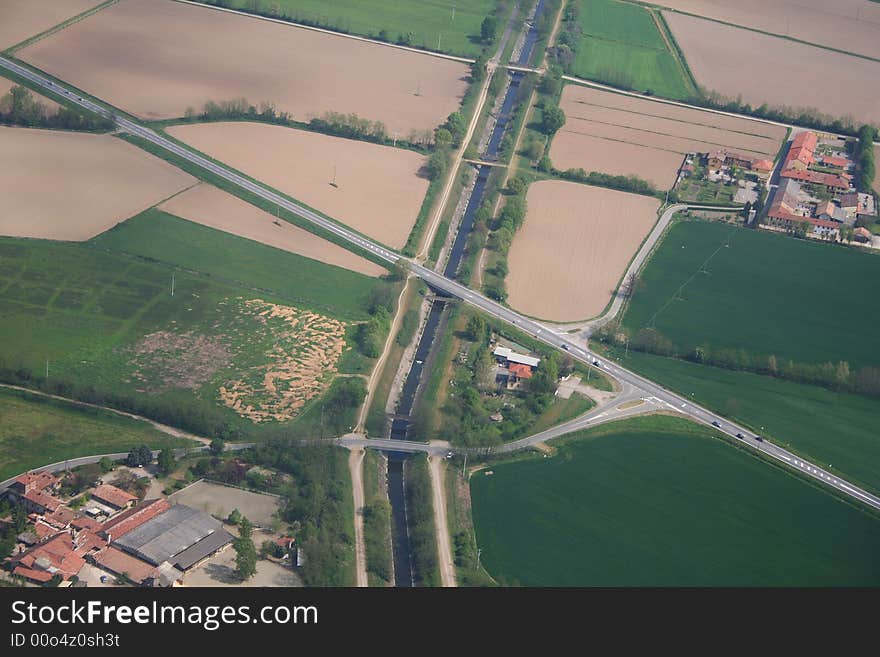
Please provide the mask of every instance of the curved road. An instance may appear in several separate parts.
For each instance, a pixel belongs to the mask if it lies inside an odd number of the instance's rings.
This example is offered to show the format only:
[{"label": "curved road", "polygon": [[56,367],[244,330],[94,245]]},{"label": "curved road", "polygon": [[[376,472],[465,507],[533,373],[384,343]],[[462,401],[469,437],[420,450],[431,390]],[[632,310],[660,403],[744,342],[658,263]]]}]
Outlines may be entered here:
[{"label": "curved road", "polygon": [[[0,57],[0,66],[90,111],[115,120],[121,130],[137,136],[206,170],[245,190],[300,216],[351,244],[389,263],[406,262],[414,273],[436,290],[458,298],[497,319],[507,323],[552,347],[565,351],[575,359],[590,366],[600,363],[599,357],[590,352],[586,343],[553,332],[541,323],[524,316],[373,241],[296,203],[224,166],[211,161],[130,120],[113,114],[101,106],[4,57]],[[716,426],[719,430],[766,456],[786,465],[867,505],[880,509],[880,498],[760,438],[746,429],[612,362],[604,361],[597,366],[624,385],[630,385],[672,410],[700,423]],[[393,451],[405,451],[398,441],[387,441],[395,443],[383,448]]]}]

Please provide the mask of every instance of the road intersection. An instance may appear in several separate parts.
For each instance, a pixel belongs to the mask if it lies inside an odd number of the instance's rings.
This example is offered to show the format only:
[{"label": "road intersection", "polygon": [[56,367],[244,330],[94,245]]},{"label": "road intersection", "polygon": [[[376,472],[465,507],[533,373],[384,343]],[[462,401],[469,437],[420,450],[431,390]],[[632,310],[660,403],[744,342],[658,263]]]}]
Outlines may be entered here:
[{"label": "road intersection", "polygon": [[[391,264],[405,264],[413,273],[438,292],[458,299],[556,349],[566,352],[574,359],[590,367],[596,367],[618,381],[622,387],[640,391],[641,397],[654,400],[660,406],[702,424],[712,426],[729,437],[771,459],[876,509],[880,509],[880,498],[813,464],[767,441],[742,426],[735,424],[686,398],[591,352],[583,339],[557,333],[545,325],[518,313],[337,223],[304,206],[290,200],[226,167],[185,148],[168,138],[108,110],[97,103],[5,57],[0,56],[1,67],[91,112],[113,119],[120,130],[140,138],[199,167],[260,198],[299,216],[363,251]],[[587,415],[538,435],[544,437],[536,443],[589,425],[591,414]],[[394,451],[427,451],[423,446],[410,448],[399,441],[364,439],[363,446]],[[515,447],[501,446],[497,451],[512,451]]]}]

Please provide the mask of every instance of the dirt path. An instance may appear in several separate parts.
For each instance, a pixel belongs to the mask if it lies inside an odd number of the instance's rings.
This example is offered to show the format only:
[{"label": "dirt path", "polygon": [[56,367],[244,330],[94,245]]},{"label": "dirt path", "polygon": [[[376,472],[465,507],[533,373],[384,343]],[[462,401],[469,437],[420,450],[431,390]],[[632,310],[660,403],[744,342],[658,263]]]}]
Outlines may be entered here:
[{"label": "dirt path", "polygon": [[436,456],[429,456],[429,468],[433,498],[434,515],[438,553],[438,559],[441,577],[441,583],[443,587],[453,587],[457,586],[450,539],[447,522],[446,499],[444,476],[445,472],[445,460]]},{"label": "dirt path", "polygon": [[384,369],[385,362],[396,338],[404,313],[404,296],[411,287],[415,285],[413,277],[409,276],[397,300],[397,308],[382,352],[367,382],[367,393],[360,411],[354,433],[365,434],[365,423],[376,387]]},{"label": "dirt path", "polygon": [[158,422],[142,416],[95,404],[80,401],[27,388],[10,384],[6,384],[0,383],[0,388],[4,388],[22,391],[35,395],[56,400],[83,407],[98,409],[129,418],[146,422],[158,430],[162,432],[175,437],[193,440],[208,445],[211,443],[211,439],[184,431]]},{"label": "dirt path", "polygon": [[363,512],[365,504],[363,480],[363,466],[365,450],[361,448],[355,448],[351,450],[348,462],[352,483],[354,506],[355,546],[356,566],[356,586],[361,587],[368,587],[368,581],[366,567],[366,558],[364,536]]}]

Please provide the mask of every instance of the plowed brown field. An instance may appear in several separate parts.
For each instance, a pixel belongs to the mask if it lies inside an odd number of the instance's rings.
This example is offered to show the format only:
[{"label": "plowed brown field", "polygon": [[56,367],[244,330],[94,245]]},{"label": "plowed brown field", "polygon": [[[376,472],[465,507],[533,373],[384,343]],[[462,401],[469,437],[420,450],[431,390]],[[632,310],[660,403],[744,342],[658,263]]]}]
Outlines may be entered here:
[{"label": "plowed brown field", "polygon": [[119,222],[141,212],[173,194],[195,183],[195,179],[163,161],[113,136],[18,128],[0,127],[0,197],[3,207],[0,217],[0,235],[76,241],[86,240],[108,229]]},{"label": "plowed brown field", "polygon": [[554,321],[574,321],[599,315],[611,299],[628,264],[657,219],[658,200],[652,198],[562,181],[541,181],[531,185],[527,194],[528,210],[526,220],[516,235],[510,249],[507,282],[510,306],[531,316]]},{"label": "plowed brown field", "polygon": [[563,91],[560,105],[567,115],[567,123],[554,139],[551,150],[551,158],[558,169],[578,168],[620,175],[636,175],[651,182],[659,189],[672,187],[684,154],[690,152],[706,152],[723,147],[749,156],[774,158],[786,133],[786,129],[750,120],[726,116],[569,84]]},{"label": "plowed brown field", "polygon": [[384,122],[389,132],[406,138],[412,130],[431,130],[458,108],[469,72],[465,64],[282,24],[164,0],[125,0],[19,52],[20,58],[146,120],[182,117],[188,107],[200,111],[207,101],[224,101],[243,97],[255,105],[265,101],[303,121],[331,110]]},{"label": "plowed brown field", "polygon": [[236,122],[184,124],[167,129],[170,134],[212,157],[276,188],[339,221],[393,248],[404,246],[417,216],[428,187],[428,180],[417,175],[425,162],[424,157],[414,152],[300,130],[265,124]]},{"label": "plowed brown field", "polygon": [[159,209],[185,219],[289,252],[371,276],[379,276],[386,273],[383,268],[365,259],[286,221],[277,221],[275,217],[244,201],[215,187],[205,184],[200,184],[160,204]]},{"label": "plowed brown field", "polygon": [[45,31],[99,4],[103,0],[0,0],[0,50],[8,48]]},{"label": "plowed brown field", "polygon": [[849,52],[861,54],[880,59],[880,5],[866,0],[776,0],[770,2],[760,0],[658,0],[655,4],[721,21],[759,30]]},{"label": "plowed brown field", "polygon": [[880,96],[877,92],[877,82],[880,78],[880,62],[839,53],[789,40],[676,13],[665,13],[665,17],[681,48],[696,79],[704,87],[734,99],[741,95],[743,100],[754,105],[790,106],[796,108],[815,108],[823,113],[841,118],[852,117],[856,124],[867,122],[880,123]]}]

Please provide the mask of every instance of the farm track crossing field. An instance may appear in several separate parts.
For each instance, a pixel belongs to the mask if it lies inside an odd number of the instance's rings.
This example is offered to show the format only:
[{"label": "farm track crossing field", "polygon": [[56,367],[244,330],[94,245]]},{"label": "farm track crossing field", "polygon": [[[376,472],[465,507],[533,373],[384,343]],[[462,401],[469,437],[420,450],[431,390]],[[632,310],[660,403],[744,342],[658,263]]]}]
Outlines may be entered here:
[{"label": "farm track crossing field", "polygon": [[763,0],[738,0],[734,3],[727,0],[657,0],[654,4],[716,20],[824,46],[880,59],[880,4],[858,0],[776,0],[770,3]]},{"label": "farm track crossing field", "polygon": [[254,123],[222,122],[202,124],[185,124],[169,127],[167,133],[212,157],[264,182],[335,219],[393,248],[404,246],[418,214],[429,184],[419,173],[425,162],[424,156],[411,151],[278,126]]},{"label": "farm track crossing field", "polygon": [[542,181],[531,184],[527,196],[527,216],[523,225],[517,232],[510,248],[508,277],[509,305],[528,315],[555,321],[572,321],[598,315],[609,302],[629,262],[657,219],[658,201],[654,198],[562,181]]},{"label": "farm track crossing field", "polygon": [[867,122],[880,123],[880,105],[877,101],[876,85],[866,82],[880,80],[880,62],[859,58],[788,40],[677,13],[663,13],[681,48],[698,83],[729,98],[742,97],[743,101],[756,105],[789,106],[795,108],[814,108],[823,113],[840,118],[852,117],[856,124]]},{"label": "farm track crossing field", "polygon": [[880,566],[875,556],[880,546],[880,519],[713,437],[708,430],[675,418],[657,416],[608,425],[566,442],[554,457],[495,464],[471,477],[472,507],[484,567],[501,583],[540,586],[873,586],[880,584]]},{"label": "farm track crossing field", "polygon": [[620,359],[623,364],[659,383],[688,396],[693,395],[694,400],[752,428],[756,431],[824,467],[830,465],[831,469],[875,492],[880,491],[880,438],[877,433],[877,419],[880,415],[880,400],[853,394],[835,392],[821,387],[806,385],[751,373],[734,371],[636,352],[630,349],[628,357]]},{"label": "farm track crossing field", "polygon": [[[186,254],[190,265],[214,262],[218,278],[179,270],[126,255],[105,252],[113,240],[99,240],[97,245],[62,244],[29,240],[0,239],[0,302],[5,310],[0,320],[0,360],[7,372],[27,367],[39,376],[50,362],[50,384],[73,384],[81,390],[90,387],[154,404],[177,405],[242,426],[273,419],[285,422],[308,408],[307,403],[328,388],[345,349],[344,335],[351,319],[365,317],[369,294],[375,280],[173,218],[179,223],[215,236],[193,241],[199,248],[187,250],[186,231],[179,231],[180,242],[157,231],[143,242],[164,248],[164,257]],[[255,258],[254,249],[268,252],[263,268],[274,268],[278,287],[299,297],[295,302],[241,284],[233,278],[257,277],[261,270],[247,267]],[[173,273],[174,295],[170,293]]]},{"label": "farm track crossing field", "polygon": [[104,0],[0,0],[0,50],[16,45],[100,4]]},{"label": "farm track crossing field", "polygon": [[[398,0],[308,0],[278,0],[272,4],[278,7],[281,15],[305,24],[315,24],[333,30],[375,38],[384,30],[389,41],[395,42],[402,36],[411,35],[409,45],[418,48],[427,48],[457,55],[473,57],[479,55],[482,45],[480,41],[481,25],[484,18],[492,13],[498,0],[476,0],[466,3],[455,0],[421,0],[417,2],[402,2]],[[231,8],[248,10],[252,4],[250,0],[230,0],[224,3]]]},{"label": "farm track crossing field", "polygon": [[698,347],[744,349],[755,354],[808,363],[847,360],[851,367],[880,366],[880,354],[868,346],[874,343],[873,329],[880,324],[880,305],[874,302],[876,282],[880,276],[880,258],[873,254],[717,223],[694,221],[673,224],[642,272],[645,288],[631,299],[622,323],[634,332],[651,324],[683,352]]},{"label": "farm track crossing field", "polygon": [[156,157],[112,136],[36,129],[0,127],[0,196],[4,204],[0,219],[0,235],[77,241],[86,240],[196,182],[194,178]]},{"label": "farm track crossing field", "polygon": [[558,169],[580,168],[620,175],[634,174],[651,182],[659,189],[671,188],[686,152],[708,152],[722,147],[756,157],[774,158],[786,133],[786,129],[749,120],[718,115],[708,112],[672,106],[646,99],[640,99],[577,85],[566,85],[559,103],[568,118],[566,124],[553,139],[550,156]]},{"label": "farm track crossing field", "polygon": [[382,267],[290,223],[278,220],[273,216],[220,189],[203,183],[171,198],[159,206],[160,210],[199,224],[328,264],[345,268],[369,276],[379,276],[387,273]]},{"label": "farm track crossing field", "polygon": [[42,398],[22,392],[0,389],[0,481],[25,471],[69,458],[106,453],[123,452],[145,443],[155,450],[167,446],[181,447],[192,443],[186,440],[174,438],[155,429],[147,423],[106,412]]},{"label": "farm track crossing field", "polygon": [[468,84],[469,69],[465,64],[282,24],[165,0],[125,0],[17,53],[23,60],[143,119],[165,119],[183,116],[188,107],[200,112],[207,101],[226,101],[243,97],[255,105],[266,102],[302,121],[332,111],[384,122],[390,134],[405,138],[414,130],[431,130],[457,109]]},{"label": "farm track crossing field", "polygon": [[666,43],[650,11],[638,5],[614,0],[582,0],[580,19],[583,33],[576,59],[570,69],[574,75],[644,92],[649,90],[655,94],[678,99],[686,99],[693,96],[694,90],[687,75]]}]

